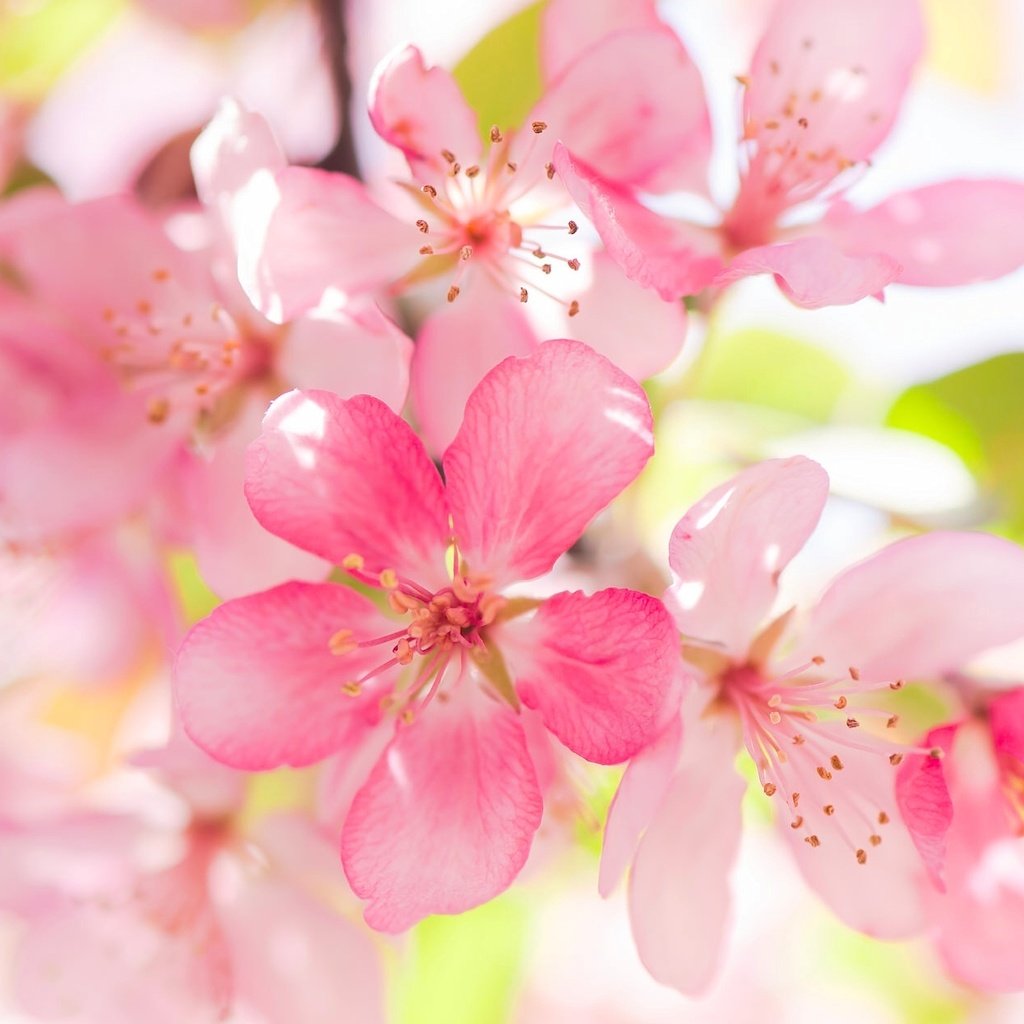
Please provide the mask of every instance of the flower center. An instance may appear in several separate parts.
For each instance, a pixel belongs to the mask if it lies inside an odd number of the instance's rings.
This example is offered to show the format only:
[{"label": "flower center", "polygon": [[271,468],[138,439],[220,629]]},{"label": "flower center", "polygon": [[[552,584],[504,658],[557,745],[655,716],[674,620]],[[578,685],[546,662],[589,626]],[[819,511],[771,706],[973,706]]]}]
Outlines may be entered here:
[{"label": "flower center", "polygon": [[[548,232],[575,235],[579,226],[571,220],[563,224],[541,223],[536,211],[525,210],[522,201],[533,189],[554,178],[554,166],[546,163],[543,176],[531,174],[536,162],[530,159],[536,142],[548,126],[538,121],[531,123],[532,139],[517,162],[510,159],[511,136],[506,136],[496,127],[492,127],[486,161],[465,167],[451,150],[444,149],[440,152],[447,169],[440,188],[427,184],[406,186],[426,212],[426,217],[415,221],[419,231],[431,239],[418,250],[434,264],[425,271],[429,275],[455,270],[446,296],[451,303],[460,295],[464,275],[474,264],[498,287],[507,290],[525,304],[534,291],[566,307],[570,317],[579,313],[579,300],[566,300],[550,292],[546,282],[558,266],[574,272],[581,268],[579,259],[552,251],[538,236]],[[538,237],[525,238],[525,229]]]},{"label": "flower center", "polygon": [[438,694],[449,667],[457,663],[457,681],[465,670],[467,656],[486,657],[489,653],[485,639],[486,630],[507,603],[505,598],[489,589],[486,580],[470,578],[460,572],[457,554],[451,583],[434,592],[385,568],[378,576],[366,572],[363,559],[357,555],[349,555],[342,564],[351,575],[362,582],[384,589],[390,609],[407,620],[399,630],[367,640],[357,640],[352,629],[338,629],[327,642],[334,655],[345,655],[362,648],[389,645],[391,657],[342,686],[343,693],[359,698],[366,689],[395,667],[417,665],[408,684],[399,693],[397,688],[377,687],[375,693],[385,689],[381,702],[382,710],[398,709],[404,721],[410,723]]}]

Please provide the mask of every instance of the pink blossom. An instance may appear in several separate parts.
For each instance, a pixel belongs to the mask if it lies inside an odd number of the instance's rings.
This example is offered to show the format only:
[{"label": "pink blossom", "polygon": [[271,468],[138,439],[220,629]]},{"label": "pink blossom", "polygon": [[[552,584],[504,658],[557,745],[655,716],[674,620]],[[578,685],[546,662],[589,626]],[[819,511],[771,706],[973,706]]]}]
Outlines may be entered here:
[{"label": "pink blossom", "polygon": [[[679,306],[667,310],[627,281],[620,281],[610,259],[594,256],[578,237],[571,200],[555,178],[551,157],[556,137],[567,139],[614,180],[656,191],[666,174],[692,159],[693,138],[675,135],[666,127],[707,115],[690,109],[688,84],[696,73],[673,35],[662,29],[610,33],[551,77],[545,95],[518,129],[493,126],[482,143],[475,117],[448,71],[426,65],[419,51],[409,46],[381,64],[375,76],[370,112],[376,132],[405,155],[411,174],[387,210],[363,184],[345,175],[298,167],[285,168],[247,199],[248,216],[265,226],[247,237],[240,277],[254,303],[271,319],[280,320],[315,305],[328,287],[351,293],[385,287],[396,293],[433,282],[440,300],[423,328],[436,359],[415,357],[413,395],[428,445],[439,453],[451,441],[463,403],[484,372],[503,358],[551,334],[585,340],[638,379],[664,368],[679,351],[685,331],[685,313]],[[632,342],[623,345],[622,308],[632,309]],[[526,318],[529,313],[559,320],[554,330],[543,330]],[[455,422],[442,423],[434,397],[453,411]],[[439,359],[458,366],[454,375],[435,372]],[[445,352],[438,356],[436,339],[444,339]]]},{"label": "pink blossom", "polygon": [[[729,209],[713,211],[703,223],[664,217],[643,206],[633,186],[610,178],[566,138],[552,160],[576,201],[592,221],[612,255],[631,278],[669,299],[724,285],[753,274],[770,273],[793,303],[810,308],[850,303],[870,295],[880,296],[886,284],[956,285],[1002,276],[1024,263],[1024,182],[958,179],[901,193],[868,210],[856,210],[841,195],[865,171],[875,150],[889,134],[925,42],[919,0],[841,0],[825,5],[812,0],[780,0],[775,7],[746,74],[739,77],[743,98],[739,189]],[[608,17],[648,26],[654,14],[653,3],[623,4],[610,0],[599,5]],[[553,0],[546,15],[561,22],[592,14],[592,5],[576,0]],[[707,205],[706,184],[679,176],[675,187],[700,194]],[[704,104],[700,84],[695,85],[694,103]],[[677,127],[681,137],[693,129],[686,121]]]},{"label": "pink blossom", "polygon": [[[49,204],[6,232],[10,256],[28,296],[15,296],[0,321],[4,352],[23,397],[6,415],[2,512],[10,538],[32,544],[100,527],[145,505],[169,475],[185,525],[178,538],[194,545],[208,582],[222,593],[243,593],[291,576],[313,578],[325,572],[324,564],[268,535],[252,518],[243,495],[244,447],[256,435],[265,405],[288,386],[317,383],[343,394],[372,393],[398,408],[405,399],[411,344],[368,298],[349,303],[335,294],[283,327],[263,319],[244,298],[234,274],[232,209],[222,194],[233,180],[230,156],[223,157],[216,173],[204,174],[203,149],[197,146],[197,179],[208,210],[206,225],[213,239],[208,248],[189,252],[175,245],[158,220],[129,198],[117,197],[76,205]],[[248,154],[264,166],[285,161],[266,128],[261,148]],[[222,116],[242,120],[251,115],[229,105]]]},{"label": "pink blossom", "polygon": [[937,533],[901,540],[837,576],[815,606],[798,618],[795,608],[770,617],[780,574],[811,535],[827,497],[828,477],[816,463],[798,457],[754,465],[710,493],[685,515],[672,534],[669,559],[674,581],[665,599],[683,636],[684,659],[700,683],[684,706],[683,716],[628,767],[609,816],[600,883],[607,893],[631,859],[631,921],[641,957],[654,977],[689,994],[705,989],[714,976],[730,917],[730,873],[740,836],[740,801],[746,786],[734,769],[736,751],[744,748],[753,761],[761,787],[807,881],[847,924],[883,939],[920,932],[926,922],[918,885],[925,868],[897,811],[894,789],[896,767],[915,749],[895,739],[899,716],[872,703],[871,695],[961,664],[974,653],[1016,637],[1021,630],[1018,610],[1024,593],[1024,554],[1014,544],[983,534]]},{"label": "pink blossom", "polygon": [[191,631],[176,663],[176,700],[188,733],[219,761],[247,770],[310,764],[344,751],[351,797],[342,832],[342,863],[372,927],[399,932],[426,914],[459,912],[493,897],[509,885],[525,862],[542,813],[542,793],[523,721],[532,715],[568,748],[592,762],[618,763],[638,752],[658,733],[679,697],[675,631],[661,603],[641,593],[609,588],[591,596],[572,591],[540,602],[506,593],[508,585],[545,574],[597,512],[634,478],[652,452],[650,408],[633,380],[581,343],[556,340],[525,358],[508,358],[484,377],[467,404],[462,426],[444,458],[444,483],[414,432],[382,403],[365,395],[346,400],[323,392],[292,392],[271,405],[260,440],[250,448],[247,494],[256,515],[268,529],[345,568],[355,581],[383,591],[391,616],[347,585],[293,583],[224,604]]},{"label": "pink blossom", "polygon": [[925,896],[937,948],[951,973],[965,984],[988,991],[1018,991],[1024,984],[1024,971],[1019,954],[1024,916],[1024,847],[1021,794],[1024,781],[1024,688],[993,696],[972,685],[975,715],[933,729],[923,743],[942,752],[943,757],[913,756],[901,767],[896,787],[900,809],[923,858],[929,866],[933,884]]}]

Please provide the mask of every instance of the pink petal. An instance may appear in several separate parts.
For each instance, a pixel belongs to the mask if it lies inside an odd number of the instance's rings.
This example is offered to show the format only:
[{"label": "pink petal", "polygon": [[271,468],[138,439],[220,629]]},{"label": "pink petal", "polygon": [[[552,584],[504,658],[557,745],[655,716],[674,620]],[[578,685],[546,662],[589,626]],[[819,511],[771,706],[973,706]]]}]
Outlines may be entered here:
[{"label": "pink petal", "polygon": [[379,399],[364,395],[345,400],[324,391],[292,392],[274,401],[266,415],[262,435],[249,448],[246,494],[257,518],[269,531],[339,565],[350,553],[362,556],[371,574],[390,568],[421,583],[444,577],[444,555],[450,533],[442,480],[413,431]]},{"label": "pink petal", "polygon": [[545,725],[570,749],[588,760],[603,764],[621,763],[654,741],[678,706],[681,689],[681,667],[677,632],[661,602],[647,595],[624,589],[607,589],[589,597],[579,592],[557,594],[543,603],[532,619],[514,619],[499,630],[498,641],[525,706],[539,710]]},{"label": "pink petal", "polygon": [[734,731],[722,720],[704,719],[685,735],[682,762],[639,846],[630,877],[630,915],[634,938],[643,964],[655,979],[689,996],[704,993],[715,977],[729,925],[731,901],[729,877],[737,853],[741,834],[740,806],[745,784],[733,766],[738,742]]},{"label": "pink petal", "polygon": [[851,304],[869,296],[878,296],[886,285],[899,278],[900,264],[882,251],[860,256],[845,253],[826,237],[810,236],[781,244],[760,246],[743,250],[715,280],[715,285],[724,286],[746,277],[763,273],[773,274],[778,285],[785,295],[797,305],[813,309],[833,305]]},{"label": "pink petal", "polygon": [[444,458],[449,500],[461,553],[474,571],[487,573],[497,581],[535,578],[550,569],[556,559],[578,538],[592,518],[635,478],[653,451],[651,410],[642,389],[631,379],[582,343],[561,340],[545,343],[529,358],[508,358],[486,376],[469,398],[462,427]]},{"label": "pink petal", "polygon": [[646,209],[626,190],[602,179],[596,172],[574,157],[565,146],[556,145],[552,160],[570,195],[594,226],[611,256],[629,277],[643,287],[654,288],[664,300],[673,301],[687,294],[695,294],[711,283],[723,266],[715,231],[660,216]]},{"label": "pink petal", "polygon": [[221,911],[225,932],[231,948],[237,1002],[267,1021],[287,1021],[291,1024],[334,1024],[339,1018],[339,1008],[344,1007],[344,1019],[367,1024],[384,1023],[381,960],[367,933],[339,914],[337,910],[273,876],[247,878],[238,897]]},{"label": "pink petal", "polygon": [[555,0],[549,0],[541,11],[541,60],[545,78],[550,82],[584,51],[612,33],[627,29],[657,29],[661,27],[653,0]]},{"label": "pink petal", "polygon": [[902,265],[898,283],[913,285],[944,286],[960,285],[1000,277],[1024,264],[1024,182],[978,180],[945,182],[897,194],[867,211],[859,212],[845,204],[835,206],[825,220],[824,228],[845,252],[861,255],[883,252]]},{"label": "pink petal", "polygon": [[678,301],[667,302],[629,280],[606,252],[597,252],[591,258],[592,284],[580,298],[578,315],[565,319],[565,328],[561,336],[584,341],[639,382],[667,368],[679,354],[686,336],[687,316],[683,303]]},{"label": "pink petal", "polygon": [[[823,778],[812,769],[813,758],[796,774],[796,761],[791,761],[791,787],[800,793],[799,811],[802,828],[792,828],[792,812],[777,814],[777,826],[794,853],[806,881],[846,925],[882,940],[904,938],[922,930],[925,922],[922,898],[924,870],[919,853],[895,809],[895,773],[881,746],[876,750],[857,750],[845,744],[847,729],[842,722],[818,724],[818,735],[832,729],[843,734],[836,736],[836,749],[841,749],[843,768]],[[806,841],[812,834],[820,838],[817,848]],[[873,846],[870,835],[878,835],[882,842]],[[864,851],[863,864],[858,859],[857,850]],[[834,808],[832,815],[824,812],[826,805]],[[859,737],[870,746],[870,735]],[[878,819],[884,813],[885,823]]]},{"label": "pink petal", "polygon": [[[943,757],[932,757],[920,754],[911,754],[902,764],[896,777],[896,798],[901,815],[937,889],[944,892],[943,871],[946,849],[946,836],[953,818],[954,810],[950,797],[943,766]],[[939,748],[948,756],[958,726],[946,726],[930,731],[921,746]]]},{"label": "pink petal", "polygon": [[998,756],[1009,763],[1008,767],[1013,768],[1024,775],[1024,687],[993,698],[988,711],[993,744]]},{"label": "pink petal", "polygon": [[412,400],[421,434],[430,450],[441,454],[455,437],[462,422],[466,401],[484,376],[508,356],[527,356],[536,348],[537,339],[518,303],[507,299],[481,281],[459,296],[456,302],[444,305],[426,319],[418,334],[412,366]]},{"label": "pink petal", "polygon": [[289,167],[276,176],[276,191],[265,200],[273,205],[264,239],[253,239],[257,252],[239,251],[240,260],[255,263],[254,278],[242,280],[252,303],[274,322],[288,321],[318,305],[326,289],[333,288],[348,294],[370,290],[402,277],[417,261],[421,235],[413,223],[403,223],[375,204],[362,183],[345,175],[303,167]]},{"label": "pink petal", "polygon": [[924,50],[923,18],[918,0],[836,0],[825,6],[815,0],[783,0],[775,6],[770,23],[754,54],[744,106],[744,123],[757,129],[759,140],[800,153],[814,152],[818,159],[797,160],[799,170],[793,171],[794,159],[788,161],[787,174],[809,180],[827,180],[839,172],[839,160],[858,161],[868,158],[892,127],[914,67]]},{"label": "pink petal", "polygon": [[606,180],[652,191],[677,191],[688,188],[706,192],[711,130],[700,74],[676,35],[662,25],[654,28],[620,32],[602,39],[563,70],[527,120],[547,122],[551,138],[560,140],[574,155],[601,174]]},{"label": "pink petal", "polygon": [[522,728],[509,706],[485,698],[467,678],[456,698],[443,703],[435,701],[409,726],[400,726],[394,739],[355,798],[342,835],[342,861],[354,892],[367,901],[366,922],[380,931],[399,932],[431,913],[460,913],[497,895],[511,883],[525,862],[542,813],[542,801]]},{"label": "pink petal", "polygon": [[610,806],[602,846],[598,892],[605,897],[609,896],[632,860],[641,835],[656,815],[678,765],[682,741],[682,730],[679,716],[673,716],[669,724],[659,737],[630,761]]},{"label": "pink petal", "polygon": [[183,472],[183,490],[191,521],[191,538],[204,580],[222,599],[252,593],[291,579],[323,580],[330,569],[325,561],[283,540],[264,528],[254,516],[245,497],[246,447],[258,436],[265,401],[253,395],[230,427],[219,434],[214,447],[208,452],[191,453]]},{"label": "pink petal", "polygon": [[293,582],[221,605],[190,631],[178,652],[175,665],[175,701],[187,734],[203,749],[221,763],[248,770],[314,763],[345,746],[349,732],[361,729],[369,712],[365,703],[342,693],[341,685],[386,660],[375,647],[338,657],[330,652],[329,640],[339,629],[351,629],[357,641],[391,633],[392,621],[384,618],[368,600],[345,586]]},{"label": "pink petal", "polygon": [[818,464],[799,456],[788,459],[766,461],[746,469],[708,494],[685,514],[671,534],[668,559],[675,578],[664,599],[684,636],[724,645],[724,651],[741,659],[776,600],[778,577],[811,535],[819,519],[828,495],[828,476]]},{"label": "pink petal", "polygon": [[1019,609],[1024,605],[1024,550],[1014,543],[986,534],[936,532],[899,541],[836,577],[811,615],[803,641],[803,654],[824,656],[827,667],[841,672],[851,665],[859,670],[862,680],[889,681],[933,678],[958,667],[985,649],[1013,641],[1024,633]]},{"label": "pink petal", "polygon": [[431,181],[446,173],[449,165],[441,154],[446,149],[465,167],[478,162],[481,146],[475,114],[468,106],[452,76],[443,68],[425,66],[422,54],[414,46],[407,46],[381,63],[376,70],[371,85],[370,119],[381,138],[404,151],[414,173],[420,180]]},{"label": "pink petal", "polygon": [[282,378],[296,388],[318,388],[332,392],[343,398],[364,394],[376,396],[398,413],[404,404],[409,384],[409,370],[413,347],[409,337],[372,302],[353,300],[340,307],[323,305],[290,324],[277,359],[277,368]]}]

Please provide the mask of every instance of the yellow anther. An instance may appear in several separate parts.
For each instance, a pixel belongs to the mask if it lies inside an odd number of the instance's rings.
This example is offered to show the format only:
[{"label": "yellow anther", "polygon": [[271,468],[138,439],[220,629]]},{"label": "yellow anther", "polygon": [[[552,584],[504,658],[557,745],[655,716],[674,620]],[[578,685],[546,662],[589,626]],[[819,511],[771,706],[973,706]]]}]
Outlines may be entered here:
[{"label": "yellow anther", "polygon": [[397,588],[398,584],[398,577],[396,571],[390,568],[385,568],[379,575],[379,582],[382,587],[389,590]]},{"label": "yellow anther", "polygon": [[365,563],[363,557],[354,553],[346,556],[342,561],[342,567],[349,571],[361,571],[364,567]]},{"label": "yellow anther", "polygon": [[328,642],[328,646],[332,654],[337,655],[342,655],[350,653],[358,647],[358,643],[354,640],[354,634],[351,629],[343,628],[335,632],[330,638]]},{"label": "yellow anther", "polygon": [[361,685],[355,681],[351,681],[343,684],[341,688],[343,693],[351,697],[356,697],[360,695],[362,691]]}]

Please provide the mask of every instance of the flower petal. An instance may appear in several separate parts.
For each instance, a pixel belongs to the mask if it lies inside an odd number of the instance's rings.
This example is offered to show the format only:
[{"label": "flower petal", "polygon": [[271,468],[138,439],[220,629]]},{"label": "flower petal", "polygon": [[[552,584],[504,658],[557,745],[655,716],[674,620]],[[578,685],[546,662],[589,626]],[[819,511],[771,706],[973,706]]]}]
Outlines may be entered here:
[{"label": "flower petal", "polygon": [[435,702],[410,725],[402,725],[353,802],[342,837],[342,861],[353,891],[367,901],[366,922],[380,931],[399,932],[431,913],[459,913],[492,898],[509,886],[525,862],[542,814],[542,801],[522,728],[509,706],[486,698],[465,678],[463,691],[447,702]]},{"label": "flower petal", "polygon": [[673,301],[685,295],[697,293],[713,281],[723,266],[719,240],[715,231],[660,216],[646,209],[625,189],[604,180],[560,143],[555,147],[552,160],[570,195],[599,234],[608,252],[630,279],[645,287],[654,288],[664,300]]},{"label": "flower petal", "polygon": [[342,693],[341,685],[384,660],[378,649],[368,647],[340,657],[330,653],[329,640],[339,629],[351,629],[356,640],[371,639],[392,631],[393,621],[384,618],[368,600],[345,586],[294,582],[223,604],[190,631],[177,654],[174,679],[176,704],[187,734],[217,761],[245,770],[261,770],[286,765],[302,766],[314,763],[345,746],[348,732],[362,727],[367,711],[365,702]]},{"label": "flower petal", "polygon": [[729,875],[738,850],[741,833],[741,802],[746,782],[734,771],[737,737],[721,720],[704,719],[686,733],[682,762],[638,848],[630,878],[630,915],[634,938],[643,963],[655,979],[689,996],[705,992],[715,977],[729,924],[731,901]]},{"label": "flower petal", "polygon": [[884,252],[903,266],[898,281],[909,285],[946,286],[960,285],[1001,277],[1024,264],[1024,183],[1008,181],[959,180],[949,181],[895,194],[875,207],[862,212],[842,203],[832,207],[823,227],[845,252],[860,255]]},{"label": "flower petal", "polygon": [[506,359],[483,379],[468,400],[462,427],[443,458],[449,499],[461,553],[474,571],[487,573],[497,582],[538,577],[578,538],[592,518],[635,478],[653,451],[651,410],[645,395],[634,381],[584,344],[560,340],[544,343],[531,357]]},{"label": "flower petal", "polygon": [[898,541],[836,577],[811,615],[802,642],[805,655],[825,657],[827,669],[855,666],[864,682],[928,679],[964,665],[973,656],[989,648],[1015,640],[1024,633],[1024,550],[1014,543],[986,534],[937,532]]},{"label": "flower petal", "polygon": [[257,520],[277,535],[338,565],[351,553],[364,558],[367,572],[378,573],[389,567],[421,583],[444,577],[444,555],[450,531],[442,481],[413,430],[380,400],[364,395],[345,400],[325,391],[293,391],[274,401],[265,417],[262,436],[249,447],[246,493]]},{"label": "flower petal", "polygon": [[478,162],[481,146],[475,114],[469,107],[453,77],[443,68],[425,66],[422,54],[413,46],[406,46],[380,63],[371,82],[370,117],[376,131],[382,138],[404,152],[414,174],[421,180],[429,182],[446,173],[449,166],[441,151],[446,150],[465,167]]},{"label": "flower petal", "polygon": [[996,697],[992,701],[989,707],[989,720],[993,744],[998,756],[1005,761],[1009,761],[1009,766],[1024,774],[1024,686]]},{"label": "flower petal", "polygon": [[418,333],[412,366],[412,400],[421,434],[430,450],[441,454],[455,437],[461,424],[467,400],[483,377],[508,356],[527,356],[536,348],[537,340],[518,303],[510,301],[481,281],[459,296],[456,302],[444,305],[426,319]]},{"label": "flower petal", "polygon": [[746,277],[763,273],[773,274],[779,287],[788,298],[799,306],[814,309],[832,305],[851,304],[869,296],[879,296],[885,286],[899,278],[900,264],[882,251],[861,256],[844,253],[833,241],[821,236],[808,236],[786,243],[749,248],[740,253],[714,281],[717,286],[724,286]]},{"label": "flower petal", "polygon": [[674,578],[664,600],[684,636],[724,645],[724,652],[742,658],[771,609],[777,592],[778,577],[814,531],[827,499],[829,482],[826,472],[815,462],[799,456],[787,459],[766,461],[746,469],[712,491],[688,511],[673,530],[669,546],[669,562]]},{"label": "flower petal", "polygon": [[[937,889],[944,892],[945,886],[942,876],[946,850],[946,836],[952,821],[954,812],[943,768],[943,757],[933,757],[921,754],[911,754],[902,764],[896,779],[896,798],[901,815]],[[932,730],[925,739],[922,746],[939,748],[948,756],[957,727],[951,725]]]},{"label": "flower petal", "polygon": [[547,122],[552,137],[562,141],[571,152],[610,181],[651,191],[706,190],[711,131],[700,74],[676,35],[662,25],[655,28],[617,32],[596,43],[562,71],[527,120]]},{"label": "flower petal", "polygon": [[502,627],[496,638],[507,661],[519,695],[527,707],[538,709],[545,724],[570,750],[591,761],[610,765],[628,759],[656,738],[678,706],[682,679],[677,633],[663,605],[655,598],[631,590],[607,589],[589,597],[579,592],[557,594],[543,603],[532,619],[514,619]]},{"label": "flower petal", "polygon": [[656,815],[678,765],[682,741],[682,731],[679,716],[673,716],[668,726],[656,740],[631,759],[609,808],[602,847],[598,892],[605,897],[611,894],[633,857],[641,835]]},{"label": "flower petal", "polygon": [[839,172],[842,160],[854,162],[866,159],[891,130],[914,67],[923,52],[925,30],[918,0],[834,0],[826,6],[814,0],[784,0],[777,4],[753,58],[744,105],[745,125],[770,141],[772,150],[816,154],[816,159],[786,160],[786,175],[798,174],[805,180],[827,181]]},{"label": "flower petal", "polygon": [[402,223],[375,203],[362,183],[343,174],[302,167],[289,167],[278,174],[260,200],[271,207],[264,238],[256,233],[249,243],[255,251],[249,251],[239,242],[240,267],[253,266],[251,274],[242,276],[242,283],[252,303],[271,320],[282,323],[317,306],[328,287],[349,294],[373,289],[403,276],[417,262],[421,236],[414,225]]}]

